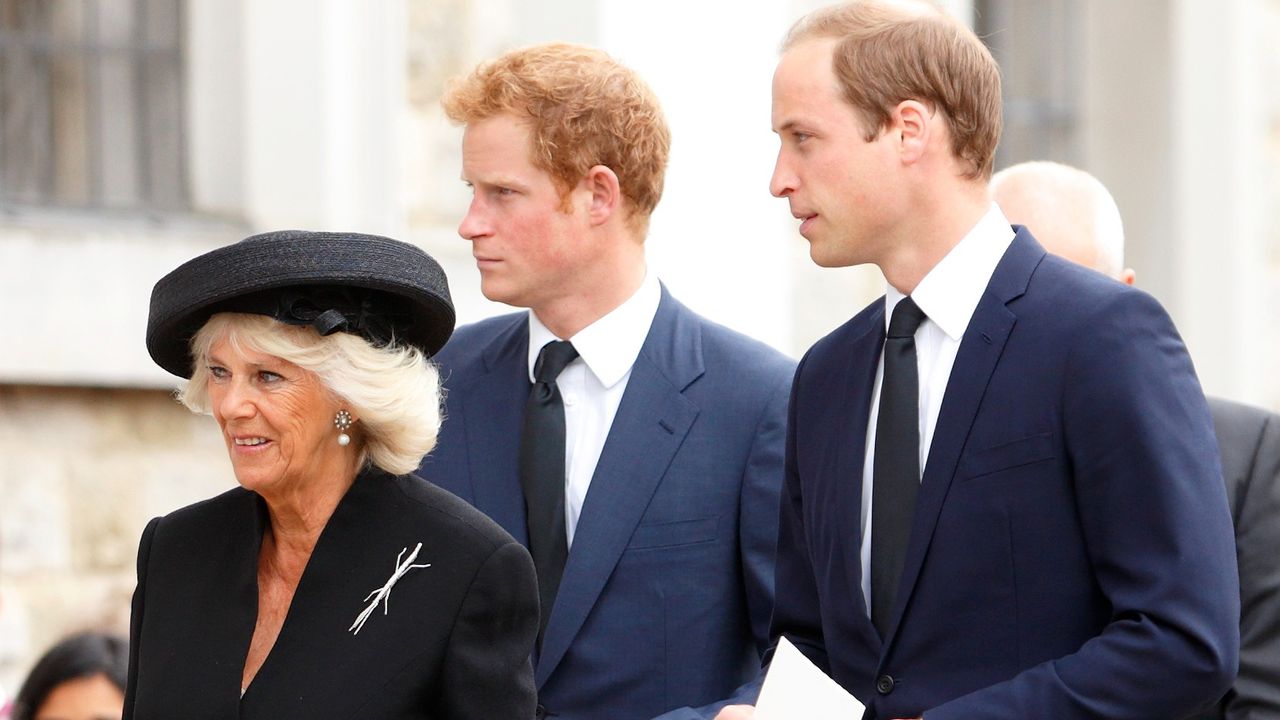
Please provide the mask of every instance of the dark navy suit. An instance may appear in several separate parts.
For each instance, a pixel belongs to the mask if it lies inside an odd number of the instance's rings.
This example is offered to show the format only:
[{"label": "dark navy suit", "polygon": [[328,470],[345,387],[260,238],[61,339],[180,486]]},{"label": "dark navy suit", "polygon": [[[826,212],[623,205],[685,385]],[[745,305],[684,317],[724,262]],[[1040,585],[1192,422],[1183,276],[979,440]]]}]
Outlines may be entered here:
[{"label": "dark navy suit", "polygon": [[813,346],[797,369],[789,420],[786,473],[778,552],[778,592],[775,626],[868,706],[870,718],[984,718],[1181,718],[1221,697],[1237,671],[1239,603],[1232,530],[1209,412],[1187,353],[1166,313],[1147,295],[1050,255],[1021,227],[994,272],[959,346],[923,473],[903,574],[887,638],[877,636],[860,591],[859,528],[862,474],[870,399],[885,332],[883,299]]},{"label": "dark navy suit", "polygon": [[[638,720],[676,710],[670,717],[699,717],[690,709],[727,699],[754,677],[769,642],[768,629],[773,603],[773,568],[787,398],[794,362],[760,343],[701,318],[671,297],[664,287],[657,313],[634,366],[590,485],[535,669],[540,705],[547,716],[570,720]],[[479,507],[520,541],[527,541],[524,501],[516,469],[523,408],[529,392],[527,313],[516,313],[460,328],[437,358],[446,395],[446,417],[437,449],[423,462],[420,473]],[[753,702],[755,687],[749,683],[735,700]]]}]

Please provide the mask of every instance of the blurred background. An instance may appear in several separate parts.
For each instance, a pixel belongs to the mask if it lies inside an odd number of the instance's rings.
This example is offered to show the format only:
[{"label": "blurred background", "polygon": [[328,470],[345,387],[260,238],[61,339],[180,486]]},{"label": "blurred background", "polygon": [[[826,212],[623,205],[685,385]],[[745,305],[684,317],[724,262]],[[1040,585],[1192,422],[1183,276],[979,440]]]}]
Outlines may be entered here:
[{"label": "blurred background", "polygon": [[[766,190],[777,143],[769,122],[771,74],[784,31],[815,1],[648,0],[0,0],[0,372],[0,685],[12,692],[37,654],[67,632],[96,626],[125,632],[138,537],[147,519],[234,486],[230,467],[212,419],[191,415],[172,399],[176,379],[153,366],[142,344],[150,290],[156,279],[186,259],[260,230],[292,228],[370,231],[418,243],[443,262],[463,323],[504,310],[481,297],[469,247],[455,232],[470,195],[460,180],[459,131],[444,120],[437,102],[447,79],[512,46],[563,39],[600,46],[643,74],[664,103],[675,138],[665,195],[653,218],[648,245],[650,266],[690,307],[796,356],[883,291],[875,268],[825,270],[814,267],[785,204]],[[1112,189],[1123,215],[1138,284],[1168,307],[1190,348],[1206,391],[1275,409],[1280,406],[1280,327],[1280,40],[1280,0],[950,0],[944,4],[988,41],[1004,73],[1007,124],[996,168],[1029,159],[1054,159],[1090,170]]]}]

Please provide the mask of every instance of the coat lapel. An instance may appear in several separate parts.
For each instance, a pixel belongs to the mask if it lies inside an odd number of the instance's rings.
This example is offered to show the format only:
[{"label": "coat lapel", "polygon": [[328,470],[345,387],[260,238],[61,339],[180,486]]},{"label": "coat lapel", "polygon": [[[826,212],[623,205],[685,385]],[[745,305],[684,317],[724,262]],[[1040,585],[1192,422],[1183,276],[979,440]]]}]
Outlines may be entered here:
[{"label": "coat lapel", "polygon": [[466,398],[455,411],[460,413],[467,440],[465,444],[472,491],[472,504],[497,522],[516,539],[527,546],[528,538],[523,493],[517,472],[511,471],[518,467],[519,440],[522,430],[524,406],[530,390],[527,363],[528,333],[527,315],[521,315],[516,322],[495,337],[484,351],[484,372],[473,380],[474,389],[460,395]]},{"label": "coat lapel", "polygon": [[853,398],[852,412],[840,414],[838,425],[832,429],[837,450],[837,466],[819,476],[839,479],[835,492],[836,507],[845,509],[836,515],[838,525],[836,537],[853,541],[833,544],[843,556],[845,575],[849,583],[850,597],[856,599],[859,612],[865,616],[869,614],[861,588],[862,573],[861,556],[862,532],[860,508],[862,503],[863,471],[872,392],[885,336],[884,303],[883,298],[877,301],[860,334],[854,339],[848,361],[837,383],[828,389],[832,396]]},{"label": "coat lapel", "polygon": [[535,670],[535,683],[541,688],[565,654],[612,573],[670,463],[699,413],[698,408],[682,394],[685,388],[704,372],[700,329],[692,315],[663,289],[658,311],[635,364],[591,482]]},{"label": "coat lapel", "polygon": [[1020,227],[1014,240],[994,272],[963,337],[947,385],[922,479],[899,592],[896,600],[891,627],[885,646],[892,642],[918,578],[945,499],[983,397],[1018,317],[1006,305],[1025,292],[1032,274],[1046,252]]},{"label": "coat lapel", "polygon": [[[393,678],[425,653],[440,650],[431,642],[445,643],[459,593],[470,577],[454,574],[455,562],[450,545],[404,519],[416,516],[414,503],[401,488],[401,480],[376,469],[364,471],[344,496],[326,524],[303,573],[275,644],[241,702],[241,716],[259,718],[302,717],[357,718],[369,695],[383,691],[377,684],[361,685],[358,678]],[[413,564],[424,565],[404,573],[386,599],[355,633],[352,625],[370,602],[368,593],[385,585],[403,555],[425,541]],[[345,685],[339,695],[331,678],[342,678]],[[400,678],[410,688],[422,678]],[[395,692],[409,693],[407,686]]]},{"label": "coat lapel", "polygon": [[219,578],[208,583],[208,587],[220,589],[226,592],[211,603],[202,615],[210,622],[198,632],[210,648],[202,676],[208,680],[210,693],[202,696],[219,705],[218,711],[228,717],[239,717],[239,690],[242,686],[243,670],[256,624],[258,608],[257,566],[263,533],[268,523],[266,507],[256,494],[246,492],[237,498],[236,510],[227,520],[227,556]]}]

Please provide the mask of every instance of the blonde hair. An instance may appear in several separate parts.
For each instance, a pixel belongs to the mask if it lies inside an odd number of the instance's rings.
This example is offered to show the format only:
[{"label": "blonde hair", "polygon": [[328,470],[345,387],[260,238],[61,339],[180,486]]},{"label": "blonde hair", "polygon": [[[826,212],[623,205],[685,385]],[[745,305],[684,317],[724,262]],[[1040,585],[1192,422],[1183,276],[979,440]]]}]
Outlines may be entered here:
[{"label": "blonde hair", "polygon": [[442,101],[445,114],[455,123],[470,124],[508,113],[527,123],[531,130],[531,163],[551,175],[566,203],[568,192],[596,165],[608,166],[618,177],[622,194],[629,203],[629,223],[643,233],[662,193],[670,145],[670,133],[657,98],[638,75],[598,49],[565,43],[550,43],[512,51],[481,65],[466,77],[453,79]]},{"label": "blonde hair", "polygon": [[195,360],[193,373],[187,385],[178,392],[178,399],[195,413],[210,414],[207,359],[212,344],[224,338],[238,353],[245,347],[283,359],[317,375],[322,385],[355,415],[364,434],[359,465],[372,464],[396,476],[415,471],[424,456],[435,446],[441,421],[441,402],[438,373],[434,364],[417,348],[393,346],[378,349],[359,336],[343,332],[321,337],[313,328],[287,325],[262,314],[221,313],[213,315],[191,340],[191,354]]},{"label": "blonde hair", "polygon": [[950,132],[953,154],[968,165],[965,178],[988,180],[992,174],[995,150],[1002,130],[1001,82],[998,67],[985,45],[968,28],[933,5],[918,3],[906,5],[873,0],[860,0],[817,10],[796,22],[783,42],[783,51],[810,39],[831,38],[838,40],[833,56],[833,69],[844,97],[862,117],[867,141],[874,140],[890,123],[892,110],[902,101],[917,100],[941,112]]}]

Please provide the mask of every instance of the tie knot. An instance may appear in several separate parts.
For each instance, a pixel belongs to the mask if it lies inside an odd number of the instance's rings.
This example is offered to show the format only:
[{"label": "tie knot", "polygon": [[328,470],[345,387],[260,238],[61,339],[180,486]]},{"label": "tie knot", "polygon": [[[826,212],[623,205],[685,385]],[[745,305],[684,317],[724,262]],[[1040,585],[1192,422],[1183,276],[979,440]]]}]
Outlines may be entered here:
[{"label": "tie knot", "polygon": [[891,338],[906,338],[913,337],[915,332],[927,315],[918,307],[911,297],[907,296],[897,303],[892,313],[887,334]]},{"label": "tie knot", "polygon": [[543,346],[534,365],[534,377],[536,382],[549,384],[553,383],[566,366],[580,355],[569,341],[552,341]]}]

